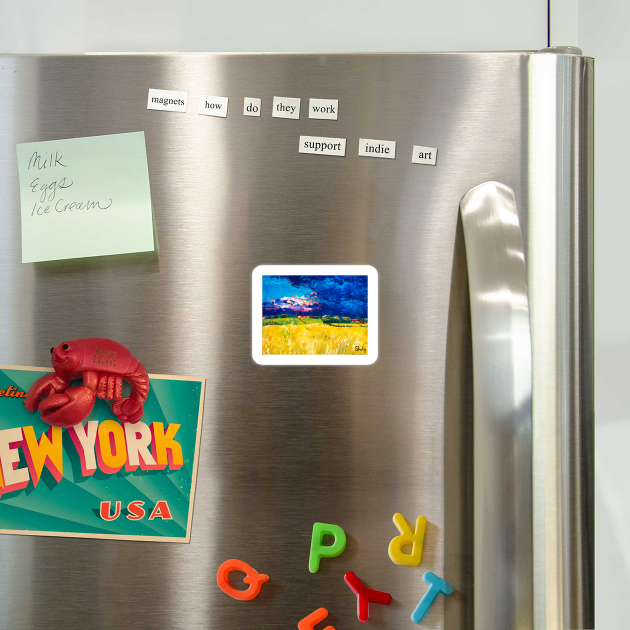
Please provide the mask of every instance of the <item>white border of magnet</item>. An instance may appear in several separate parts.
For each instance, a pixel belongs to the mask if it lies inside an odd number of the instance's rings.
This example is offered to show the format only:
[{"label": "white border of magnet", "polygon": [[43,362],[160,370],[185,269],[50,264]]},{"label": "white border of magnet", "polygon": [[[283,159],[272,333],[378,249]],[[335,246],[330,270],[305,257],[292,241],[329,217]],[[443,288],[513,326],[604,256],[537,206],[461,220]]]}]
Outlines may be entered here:
[{"label": "white border of magnet", "polygon": [[[371,365],[378,359],[378,273],[374,267],[367,265],[262,265],[255,268],[252,273],[252,357],[255,362],[261,365]],[[368,353],[364,355],[262,355],[262,275],[368,275]]]}]

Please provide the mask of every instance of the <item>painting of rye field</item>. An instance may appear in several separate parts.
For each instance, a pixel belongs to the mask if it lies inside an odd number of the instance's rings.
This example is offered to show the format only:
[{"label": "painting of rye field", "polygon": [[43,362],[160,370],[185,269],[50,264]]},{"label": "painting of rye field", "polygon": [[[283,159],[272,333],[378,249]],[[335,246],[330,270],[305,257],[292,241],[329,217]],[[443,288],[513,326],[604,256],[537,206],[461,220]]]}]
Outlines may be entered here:
[{"label": "painting of rye field", "polygon": [[262,355],[366,355],[368,351],[368,275],[267,275],[262,277]]}]

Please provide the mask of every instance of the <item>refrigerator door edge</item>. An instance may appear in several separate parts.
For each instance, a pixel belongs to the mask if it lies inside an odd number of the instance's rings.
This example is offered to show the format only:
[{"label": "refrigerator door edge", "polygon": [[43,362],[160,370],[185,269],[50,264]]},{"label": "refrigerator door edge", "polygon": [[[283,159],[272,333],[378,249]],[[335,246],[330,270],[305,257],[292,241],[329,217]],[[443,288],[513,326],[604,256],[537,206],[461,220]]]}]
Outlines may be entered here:
[{"label": "refrigerator door edge", "polygon": [[534,590],[535,628],[594,628],[594,602],[593,365],[593,59],[572,55],[541,53],[529,56],[527,70],[527,151],[525,157],[528,185],[523,206],[527,235],[525,239],[532,334],[533,400]]}]

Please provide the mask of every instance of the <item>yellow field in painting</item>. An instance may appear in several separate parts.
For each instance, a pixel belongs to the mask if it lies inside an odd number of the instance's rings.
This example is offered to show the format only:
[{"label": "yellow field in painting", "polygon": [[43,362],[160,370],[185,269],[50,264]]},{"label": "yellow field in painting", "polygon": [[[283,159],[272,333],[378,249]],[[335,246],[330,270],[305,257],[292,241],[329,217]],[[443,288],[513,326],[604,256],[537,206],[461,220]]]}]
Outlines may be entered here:
[{"label": "yellow field in painting", "polygon": [[273,355],[281,354],[288,355],[301,355],[344,354],[367,355],[368,341],[367,326],[353,325],[330,326],[321,322],[304,325],[263,326],[262,354]]}]

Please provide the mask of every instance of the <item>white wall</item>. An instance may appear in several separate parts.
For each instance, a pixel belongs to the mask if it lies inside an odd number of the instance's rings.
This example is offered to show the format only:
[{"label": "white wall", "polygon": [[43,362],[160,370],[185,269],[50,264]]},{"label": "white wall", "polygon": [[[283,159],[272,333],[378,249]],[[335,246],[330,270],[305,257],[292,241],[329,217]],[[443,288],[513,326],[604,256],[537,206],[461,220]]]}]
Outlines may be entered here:
[{"label": "white wall", "polygon": [[197,51],[294,51],[298,52],[535,49],[547,46],[547,0],[338,0],[134,0],[0,0],[0,52],[14,52]]},{"label": "white wall", "polygon": [[630,591],[630,293],[627,280],[630,225],[630,211],[628,197],[623,188],[628,179],[630,168],[627,152],[630,141],[630,48],[627,42],[630,34],[630,3],[626,0],[579,0],[578,41],[584,53],[595,57],[595,381],[596,445],[596,627],[601,629],[630,627]]}]

